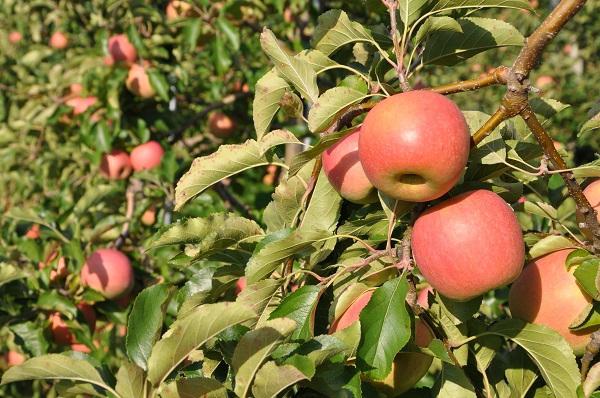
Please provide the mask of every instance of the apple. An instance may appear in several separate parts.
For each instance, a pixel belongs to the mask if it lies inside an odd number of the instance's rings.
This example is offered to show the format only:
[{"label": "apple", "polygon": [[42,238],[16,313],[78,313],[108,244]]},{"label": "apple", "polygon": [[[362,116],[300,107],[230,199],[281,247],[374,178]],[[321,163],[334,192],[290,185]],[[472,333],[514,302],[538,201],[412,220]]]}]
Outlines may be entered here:
[{"label": "apple", "polygon": [[[424,376],[428,370],[433,360],[433,357],[419,352],[400,352],[396,356],[393,362],[391,371],[385,379],[381,380],[366,380],[371,384],[379,391],[383,393],[387,396],[394,397],[408,390]],[[351,325],[359,319],[360,313],[366,306],[371,298],[374,291],[370,290],[359,296],[330,327],[329,334],[346,328]],[[415,342],[418,346],[425,347],[430,343],[433,337],[431,332],[428,327],[418,319],[415,324]]]},{"label": "apple", "polygon": [[245,276],[241,277],[236,281],[235,288],[235,295],[237,296],[246,288],[247,284],[247,281]]},{"label": "apple", "polygon": [[21,364],[25,362],[26,358],[23,354],[13,350],[9,350],[5,355],[5,360],[8,366],[8,367],[21,365]]},{"label": "apple", "polygon": [[[67,325],[59,312],[55,312],[50,315],[50,330],[56,343],[62,345],[69,345],[77,343],[75,336],[70,332]],[[93,307],[88,304],[82,303],[78,303],[77,307],[83,315],[84,318],[89,327],[92,334],[95,329],[96,319],[96,315]]]},{"label": "apple", "polygon": [[413,228],[411,245],[415,261],[422,274],[430,285],[441,294],[451,299],[465,301],[491,290],[508,284],[518,277],[523,267],[525,257],[524,244],[521,229],[515,214],[505,201],[495,193],[485,190],[476,190],[463,193],[429,208],[418,217]]},{"label": "apple", "polygon": [[33,224],[27,231],[24,236],[28,239],[33,239],[33,240],[41,238],[40,237],[40,228],[39,224]]},{"label": "apple", "polygon": [[74,96],[78,96],[82,93],[84,88],[82,84],[78,83],[73,83],[69,85],[70,94]]},{"label": "apple", "polygon": [[535,84],[536,87],[542,89],[550,86],[554,84],[555,82],[554,78],[550,76],[546,75],[542,75],[537,78]]},{"label": "apple", "polygon": [[103,57],[103,64],[107,66],[113,66],[115,62],[112,56],[111,55],[107,55]]},{"label": "apple", "polygon": [[189,3],[182,1],[173,0],[168,3],[166,10],[166,16],[168,21],[171,21],[190,16],[192,12],[192,7]]},{"label": "apple", "polygon": [[596,179],[588,185],[586,187],[583,191],[584,194],[590,203],[590,204],[598,214],[598,219],[600,223],[600,179]]},{"label": "apple", "polygon": [[236,126],[235,122],[228,116],[220,112],[214,112],[209,115],[208,122],[210,132],[217,137],[222,138],[226,138],[232,135],[235,130]]},{"label": "apple", "polygon": [[374,187],[395,199],[412,202],[424,202],[439,198],[451,189],[459,180],[464,170],[470,152],[470,135],[468,126],[459,108],[450,100],[442,95],[430,91],[417,90],[390,96],[379,103],[369,111],[361,128],[358,145],[359,157],[366,175]]},{"label": "apple", "polygon": [[529,322],[544,325],[553,329],[564,337],[577,355],[581,355],[590,339],[590,334],[599,328],[598,326],[578,331],[570,331],[569,326],[586,308],[593,301],[578,285],[575,278],[572,274],[573,270],[568,271],[565,264],[566,258],[573,249],[564,249],[537,258],[527,265],[520,276],[513,284],[509,293],[509,306],[512,316]]},{"label": "apple", "polygon": [[154,89],[150,83],[147,71],[145,66],[134,64],[130,67],[126,81],[126,87],[134,94],[143,98],[148,98],[153,97],[155,93]]},{"label": "apple", "polygon": [[21,41],[22,39],[22,35],[20,32],[16,31],[13,31],[9,33],[8,38],[9,42],[13,44],[15,44]]},{"label": "apple", "polygon": [[101,174],[110,179],[125,179],[130,175],[132,167],[129,155],[125,152],[121,150],[114,150],[107,154],[104,154],[101,161],[100,170]]},{"label": "apple", "polygon": [[49,44],[52,48],[57,49],[63,49],[67,47],[68,45],[68,38],[63,32],[57,31],[52,34],[52,35],[50,39]]},{"label": "apple", "polygon": [[68,99],[65,103],[69,107],[73,108],[73,114],[76,115],[82,114],[89,108],[96,104],[97,98],[93,96],[89,96],[87,97],[76,97]]},{"label": "apple", "polygon": [[275,165],[272,164],[267,166],[265,174],[262,180],[264,185],[274,185],[276,179],[277,177],[278,169],[279,168]]},{"label": "apple", "polygon": [[82,268],[80,276],[83,284],[99,292],[105,297],[109,299],[115,299],[123,296],[132,289],[134,281],[133,269],[129,260],[126,255],[116,249],[110,248],[96,250],[87,258]]},{"label": "apple", "polygon": [[111,36],[108,40],[108,50],[112,58],[116,62],[123,62],[127,64],[131,64],[136,61],[137,57],[137,52],[135,48],[128,38],[126,34],[119,34]]},{"label": "apple", "polygon": [[377,191],[368,179],[360,162],[358,149],[360,129],[358,129],[353,132],[343,137],[325,151],[322,155],[323,170],[334,189],[346,200],[359,204],[372,203],[378,201]]},{"label": "apple", "polygon": [[137,171],[152,169],[160,165],[164,152],[164,151],[159,143],[155,141],[150,141],[136,147],[131,151],[130,158],[133,169]]},{"label": "apple", "polygon": [[156,208],[153,206],[151,206],[147,209],[146,209],[140,218],[140,220],[144,225],[149,226],[153,226],[156,221]]}]

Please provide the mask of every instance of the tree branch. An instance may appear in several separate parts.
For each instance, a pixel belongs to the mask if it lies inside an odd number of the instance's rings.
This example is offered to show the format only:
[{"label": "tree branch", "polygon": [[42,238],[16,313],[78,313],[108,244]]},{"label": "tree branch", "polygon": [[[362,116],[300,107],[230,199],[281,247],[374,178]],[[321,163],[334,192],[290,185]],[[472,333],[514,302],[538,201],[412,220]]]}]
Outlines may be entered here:
[{"label": "tree branch", "polygon": [[396,11],[398,7],[398,2],[395,0],[382,0],[383,4],[387,7],[390,17],[390,36],[392,40],[396,59],[396,63],[395,67],[399,82],[400,87],[403,92],[411,91],[411,87],[407,80],[404,68],[404,58],[405,52],[403,43],[401,46],[399,39],[397,25],[397,20]]},{"label": "tree branch", "polygon": [[469,91],[478,90],[478,89],[494,85],[504,85],[507,81],[508,68],[504,66],[500,66],[492,71],[484,74],[477,78],[444,85],[427,89],[444,95],[445,95]]},{"label": "tree branch", "polygon": [[253,220],[253,221],[257,221],[255,217],[250,213],[250,209],[245,205],[238,200],[233,194],[231,194],[223,182],[219,181],[214,185],[214,189],[224,202],[231,207],[239,211],[243,217]]}]

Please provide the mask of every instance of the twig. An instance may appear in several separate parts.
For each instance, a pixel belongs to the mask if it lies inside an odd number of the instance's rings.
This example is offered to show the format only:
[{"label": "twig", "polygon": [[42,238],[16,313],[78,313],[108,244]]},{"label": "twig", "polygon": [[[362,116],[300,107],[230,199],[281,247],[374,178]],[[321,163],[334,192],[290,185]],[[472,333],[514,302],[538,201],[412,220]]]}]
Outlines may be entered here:
[{"label": "twig", "polygon": [[581,361],[581,380],[584,381],[586,380],[591,363],[596,355],[600,352],[600,329],[591,334],[591,339],[587,346],[584,354]]},{"label": "twig", "polygon": [[114,247],[118,249],[122,247],[129,234],[129,230],[131,221],[135,210],[135,197],[136,193],[142,191],[142,184],[140,180],[136,179],[131,179],[128,187],[126,191],[126,220],[122,227],[121,233],[117,238],[114,243]]},{"label": "twig", "polygon": [[390,36],[392,40],[396,59],[396,71],[398,78],[400,87],[404,93],[405,92],[412,90],[407,80],[404,68],[404,59],[405,53],[404,48],[404,44],[399,41],[397,26],[397,20],[396,13],[398,6],[398,2],[395,0],[382,0],[383,4],[387,7],[390,17]]},{"label": "twig", "polygon": [[484,74],[477,78],[453,83],[431,88],[429,90],[445,95],[469,91],[478,90],[478,89],[494,85],[504,85],[507,81],[508,68],[504,66],[500,66],[492,71]]},{"label": "twig", "polygon": [[252,220],[257,221],[255,217],[251,213],[249,208],[237,199],[234,195],[230,193],[226,186],[220,181],[214,185],[214,189],[222,200],[231,207],[232,207],[239,211],[244,217]]}]

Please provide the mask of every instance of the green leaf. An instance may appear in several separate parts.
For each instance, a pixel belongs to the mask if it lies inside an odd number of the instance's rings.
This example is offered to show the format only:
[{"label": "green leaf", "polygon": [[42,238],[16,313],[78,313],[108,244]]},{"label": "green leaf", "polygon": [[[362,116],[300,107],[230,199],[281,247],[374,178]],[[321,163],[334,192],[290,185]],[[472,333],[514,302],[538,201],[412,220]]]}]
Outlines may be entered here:
[{"label": "green leaf", "polygon": [[467,8],[511,8],[527,10],[532,10],[532,9],[528,1],[522,0],[438,0],[432,10],[433,12],[446,11],[454,9]]},{"label": "green leaf", "polygon": [[569,239],[565,237],[558,235],[552,235],[544,238],[539,241],[532,247],[530,249],[529,253],[532,258],[536,258],[555,251],[567,248],[575,248],[578,246]]},{"label": "green leaf", "polygon": [[50,354],[32,358],[21,365],[9,368],[3,375],[0,385],[3,385],[14,382],[30,380],[69,380],[88,383],[95,385],[108,391],[118,396],[112,388],[102,378],[99,372],[88,362],[84,360],[72,358],[65,355],[57,354]]},{"label": "green leaf", "polygon": [[202,305],[185,318],[175,321],[164,335],[153,347],[148,363],[148,380],[154,385],[160,384],[190,353],[227,328],[241,323],[253,318],[256,314],[248,307],[240,303],[220,302],[220,303]]},{"label": "green leaf", "polygon": [[186,20],[183,29],[182,33],[182,37],[183,47],[185,51],[194,51],[196,47],[197,42],[201,32],[202,22],[201,18],[191,18]]},{"label": "green leaf", "polygon": [[424,40],[426,36],[434,32],[449,32],[462,33],[462,28],[460,24],[453,18],[446,16],[439,16],[437,17],[431,17],[427,18],[423,24],[419,28],[416,34],[413,39],[414,44],[418,44]]},{"label": "green leaf", "polygon": [[172,291],[168,285],[164,284],[156,284],[145,289],[136,297],[129,317],[127,326],[126,347],[127,355],[129,359],[142,369],[147,371],[147,362],[154,344],[159,338],[163,323],[166,310]]},{"label": "green leaf", "polygon": [[256,398],[272,398],[276,396],[287,388],[307,378],[302,372],[292,365],[284,365],[278,366],[275,362],[271,361],[263,365],[257,373],[255,379],[252,389],[253,396]]},{"label": "green leaf", "polygon": [[270,312],[274,309],[279,302],[278,298],[275,294],[278,289],[282,284],[282,280],[269,279],[265,279],[255,283],[247,285],[245,289],[240,293],[236,300],[236,301],[249,306],[255,313],[259,315],[258,324],[262,326],[261,320],[266,319],[270,316]]},{"label": "green leaf", "polygon": [[345,110],[354,105],[371,96],[367,95],[360,91],[349,87],[334,87],[321,94],[309,111],[308,118],[308,129],[314,133],[322,132],[329,127],[338,115]]},{"label": "green leaf", "polygon": [[116,377],[117,381],[115,389],[121,398],[138,398],[144,396],[145,386],[146,381],[144,372],[141,368],[134,364],[126,361],[119,369]]},{"label": "green leaf", "polygon": [[209,155],[195,158],[190,168],[181,178],[177,184],[175,196],[175,210],[179,209],[189,200],[214,184],[224,179],[244,171],[255,167],[268,165],[271,161],[264,155],[264,151],[267,149],[263,143],[272,140],[271,134],[280,135],[282,131],[274,131],[262,137],[260,141],[248,140],[244,144],[230,145],[221,145],[217,151]]},{"label": "green leaf", "polygon": [[415,20],[419,18],[422,13],[422,11],[425,7],[428,4],[429,0],[399,0],[398,3],[399,14],[404,25],[410,26]]},{"label": "green leaf", "polygon": [[462,369],[455,365],[444,362],[442,364],[442,369],[433,388],[434,396],[445,397],[475,398],[476,396],[474,388]]},{"label": "green leaf", "polygon": [[169,383],[165,385],[160,394],[161,398],[195,398],[199,397],[206,398],[227,398],[228,396],[227,389],[218,381],[214,379],[205,377],[196,377],[194,378],[183,378]]},{"label": "green leaf", "polygon": [[280,45],[275,36],[269,29],[265,28],[261,34],[260,39],[263,50],[274,64],[279,74],[293,85],[300,93],[302,97],[314,103],[318,99],[319,92],[317,84],[316,73],[307,63],[297,58],[288,55],[282,46]]},{"label": "green leaf", "polygon": [[2,262],[0,265],[0,286],[11,282],[20,279],[28,277],[25,273],[18,269],[14,266],[10,264]]},{"label": "green leaf", "polygon": [[[485,164],[489,165],[494,164],[502,164],[506,161],[507,151],[505,143],[500,132],[500,128],[496,128],[487,136],[472,150],[470,158],[471,163],[476,167],[481,164]],[[489,118],[487,114],[477,111],[465,111],[463,113],[471,131],[474,132],[478,130]]]},{"label": "green leaf", "polygon": [[368,42],[376,44],[370,32],[357,22],[352,22],[344,11],[340,10],[329,10],[319,16],[317,25],[312,39],[313,47],[328,56],[340,48],[348,44],[358,42]]},{"label": "green leaf", "polygon": [[583,289],[588,294],[595,300],[600,300],[600,292],[599,287],[600,283],[600,259],[596,258],[590,258],[592,259],[585,260],[574,270],[574,275],[578,283]]},{"label": "green leaf", "polygon": [[292,160],[288,174],[290,176],[294,176],[309,162],[319,156],[343,137],[356,130],[352,128],[330,134],[323,137],[311,148],[296,155]]},{"label": "green leaf", "polygon": [[48,352],[49,345],[44,335],[44,330],[35,323],[30,321],[11,325],[10,326],[10,330],[16,335],[16,341],[21,341],[23,346],[27,352],[34,356],[38,357]]},{"label": "green leaf", "polygon": [[307,248],[316,242],[321,240],[325,240],[330,235],[327,231],[317,230],[310,231],[306,230],[301,231],[297,230],[285,238],[266,244],[263,248],[253,255],[247,265],[246,272],[248,283],[253,283],[269,275],[287,258]]},{"label": "green leaf", "polygon": [[423,62],[426,64],[434,64],[450,66],[469,58],[478,53],[494,48],[506,46],[522,46],[524,41],[522,34],[513,26],[501,20],[475,17],[470,17],[466,18],[461,18],[457,20],[461,27],[463,32],[433,32],[429,37],[423,55]]},{"label": "green leaf", "polygon": [[361,385],[361,374],[355,366],[346,366],[342,363],[326,363],[320,366],[313,379],[309,385],[311,389],[315,390],[327,397],[344,398],[359,398],[362,396]]},{"label": "green leaf", "polygon": [[408,291],[408,284],[405,275],[387,282],[375,291],[368,304],[360,313],[361,339],[357,354],[357,364],[370,378],[378,380],[383,379],[390,373],[393,360],[398,352],[406,345],[411,335],[411,321],[405,302]]},{"label": "green leaf", "polygon": [[238,51],[240,47],[240,43],[239,30],[231,25],[223,16],[219,16],[216,20],[217,27],[221,30],[227,38],[231,45],[234,51]]},{"label": "green leaf", "polygon": [[285,297],[278,307],[270,314],[270,319],[283,318],[288,318],[294,320],[297,324],[296,329],[292,335],[292,339],[297,340],[305,340],[309,339],[313,336],[314,328],[314,312],[320,296],[321,290],[318,286],[310,285],[306,285]]},{"label": "green leaf", "polygon": [[555,331],[542,325],[530,324],[517,319],[511,319],[498,322],[486,333],[500,335],[511,340],[525,350],[537,366],[548,386],[557,397],[566,398],[572,397],[577,398],[576,390],[580,383],[579,371],[575,357],[572,350],[565,340]]},{"label": "green leaf", "polygon": [[524,204],[524,211],[528,213],[537,215],[541,217],[550,219],[554,220],[558,218],[558,213],[556,209],[549,204],[542,201],[535,202],[527,200]]},{"label": "green leaf", "polygon": [[505,374],[511,393],[511,398],[518,398],[525,397],[527,393],[537,379],[538,377],[535,371],[534,365],[524,352],[523,350],[517,349],[508,353],[508,362],[511,366],[505,370]]},{"label": "green leaf", "polygon": [[578,138],[583,136],[593,131],[600,129],[600,117],[594,117],[583,124],[580,129],[577,136]]},{"label": "green leaf", "polygon": [[246,333],[240,340],[234,352],[231,365],[235,376],[235,388],[234,392],[239,396],[243,398],[247,396],[256,373],[262,364],[270,354],[276,345],[280,343],[292,333],[296,327],[296,322],[287,318],[280,318],[271,320],[266,322],[259,328]]},{"label": "green leaf", "polygon": [[169,85],[166,79],[160,72],[155,69],[148,69],[148,73],[149,81],[151,85],[160,98],[166,101],[170,100],[169,99]]},{"label": "green leaf", "polygon": [[303,60],[309,64],[314,70],[318,74],[319,74],[328,69],[341,66],[339,64],[320,51],[313,49],[306,49],[297,54],[296,57]]},{"label": "green leaf", "polygon": [[58,292],[54,290],[50,290],[44,292],[39,295],[37,302],[37,306],[42,309],[61,312],[63,314],[67,315],[70,319],[74,319],[77,315],[77,308],[73,302],[68,298],[62,295]]},{"label": "green leaf", "polygon": [[53,222],[47,222],[42,218],[32,209],[22,209],[14,207],[4,214],[5,217],[26,221],[38,224],[45,226],[53,231],[59,239],[61,239],[64,243],[68,243],[69,241],[56,227]]},{"label": "green leaf", "polygon": [[277,74],[276,70],[271,70],[258,80],[255,89],[255,96],[253,102],[253,119],[257,137],[259,141],[268,130],[273,118],[279,109],[281,100],[289,87],[288,83]]},{"label": "green leaf", "polygon": [[313,194],[301,222],[299,231],[316,231],[314,230],[334,232],[340,212],[342,199],[338,192],[333,187],[322,169],[315,186]]}]

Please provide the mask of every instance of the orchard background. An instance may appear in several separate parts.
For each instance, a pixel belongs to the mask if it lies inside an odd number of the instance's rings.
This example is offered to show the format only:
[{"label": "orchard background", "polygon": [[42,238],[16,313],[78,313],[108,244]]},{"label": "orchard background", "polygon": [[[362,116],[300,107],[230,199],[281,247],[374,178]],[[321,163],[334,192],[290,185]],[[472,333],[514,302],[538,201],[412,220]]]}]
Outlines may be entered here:
[{"label": "orchard background", "polygon": [[[591,182],[600,175],[599,150],[600,4],[593,1],[454,0],[258,1],[0,1],[0,279],[0,397],[108,396],[113,397],[378,397],[598,397],[600,336],[593,334],[600,323],[600,230],[594,209],[600,202],[600,188]],[[352,202],[329,174],[324,154],[353,133],[377,102],[414,88],[444,94],[458,105],[468,125],[472,147],[458,182],[437,197],[412,203],[381,192]],[[465,254],[491,277],[504,272],[504,221],[510,222],[514,210],[522,237],[508,245],[514,252],[525,251],[527,267],[509,295],[515,275],[474,295],[478,282],[449,253]],[[439,243],[420,252],[446,254],[447,267],[424,279],[425,263],[417,262],[419,222],[438,204],[480,188],[486,193],[452,216],[442,216],[428,238]],[[513,209],[493,223],[475,222],[465,235],[454,233],[463,221],[506,210]],[[400,120],[444,121],[445,114],[402,114],[401,109],[389,111]],[[417,144],[432,168],[441,155],[431,141]],[[464,298],[439,295],[452,281],[464,288]],[[551,316],[536,318],[528,309],[542,302]],[[546,281],[531,274],[538,268],[555,270]],[[435,98],[426,109],[435,111],[442,100]]]}]

